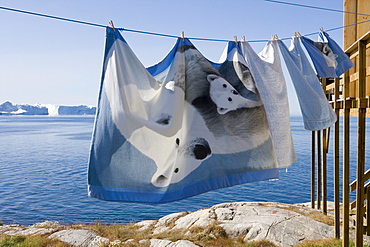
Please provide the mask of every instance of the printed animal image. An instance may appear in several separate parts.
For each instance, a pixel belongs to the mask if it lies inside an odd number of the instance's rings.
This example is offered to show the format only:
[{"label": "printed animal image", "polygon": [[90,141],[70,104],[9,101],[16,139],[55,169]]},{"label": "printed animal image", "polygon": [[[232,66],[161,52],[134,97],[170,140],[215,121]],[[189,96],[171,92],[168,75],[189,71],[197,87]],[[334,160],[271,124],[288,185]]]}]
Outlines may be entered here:
[{"label": "printed animal image", "polygon": [[223,78],[213,74],[207,75],[207,79],[210,84],[210,96],[212,101],[217,105],[217,109],[219,114],[224,114],[230,111],[251,106],[256,106],[261,105],[261,102],[253,102],[245,98],[227,81]]},{"label": "printed animal image", "polygon": [[336,68],[338,64],[336,60],[337,56],[337,55],[333,53],[329,46],[327,42],[316,42],[312,41],[312,42],[316,48],[320,50],[320,51],[324,56],[324,58],[326,62],[329,67],[333,67]]},{"label": "printed animal image", "polygon": [[110,201],[118,201],[156,203],[172,202],[209,191],[246,183],[279,178],[278,164],[263,104],[251,73],[236,43],[228,43],[228,60],[221,65],[210,62],[201,54],[187,38],[178,38],[176,44],[162,61],[146,69],[118,31],[107,28],[103,68],[97,111],[89,159],[88,184],[89,196]]},{"label": "printed animal image", "polygon": [[[164,187],[182,180],[195,170],[206,160],[214,155],[240,153],[256,148],[270,139],[270,134],[263,105],[260,98],[252,76],[248,68],[240,63],[230,61],[226,62],[217,70],[192,46],[181,46],[176,53],[170,66],[164,72],[152,77],[138,62],[125,63],[120,60],[120,54],[114,54],[108,65],[104,84],[108,100],[111,105],[113,121],[126,140],[141,153],[152,160],[156,166],[156,170],[151,179],[152,186]],[[142,67],[143,71],[133,84],[129,77],[132,74],[126,74],[116,71],[116,64],[125,64],[124,71],[133,71],[132,66]],[[112,157],[111,164],[118,164],[122,158],[118,154],[127,152],[127,146],[123,145]],[[259,165],[254,168],[252,162],[248,170],[257,170],[271,168],[270,163],[263,167]],[[119,89],[114,83],[116,75],[122,84]],[[128,53],[129,51],[117,50],[117,52]]]},{"label": "printed animal image", "polygon": [[241,152],[255,148],[265,142],[270,136],[266,115],[252,76],[248,68],[240,63],[226,62],[217,70],[193,47],[189,46],[183,49],[185,56],[185,70],[180,70],[184,75],[175,74],[177,78],[186,78],[185,84],[174,84],[185,90],[185,100],[190,104],[185,104],[186,111],[191,118],[187,126],[191,126],[191,131],[181,138],[190,138],[186,143],[186,153],[180,147],[176,152],[177,162],[184,164],[185,170],[181,171],[170,162],[158,164],[158,168],[152,179],[152,183],[157,186],[166,186],[170,183],[178,182],[201,164],[203,160],[209,157],[214,153],[232,153]]},{"label": "printed animal image", "polygon": [[[221,138],[243,139],[244,144],[241,150],[247,150],[258,146],[269,138],[269,131],[265,112],[249,69],[240,63],[235,63],[232,61],[226,61],[217,71],[195,48],[190,48],[185,51],[186,73],[186,100],[198,110],[203,118],[207,127],[214,137]],[[226,148],[225,152],[237,152],[241,149],[231,144],[230,149]],[[212,94],[218,86],[213,83],[220,85],[223,89],[226,84],[224,92],[219,91],[217,96]],[[225,101],[231,103],[226,107]]]}]

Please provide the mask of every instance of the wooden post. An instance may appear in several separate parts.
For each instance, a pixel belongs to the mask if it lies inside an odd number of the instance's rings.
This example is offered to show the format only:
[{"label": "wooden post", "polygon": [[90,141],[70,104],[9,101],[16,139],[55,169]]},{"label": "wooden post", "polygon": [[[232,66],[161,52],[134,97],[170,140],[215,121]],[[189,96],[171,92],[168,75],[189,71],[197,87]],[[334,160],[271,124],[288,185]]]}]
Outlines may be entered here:
[{"label": "wooden post", "polygon": [[[328,142],[327,137],[328,132],[325,128],[323,131],[322,129],[322,179],[322,213],[325,215],[327,215],[327,161],[326,157],[327,151],[327,144],[328,146],[327,140]],[[322,82],[322,87],[324,91],[324,94],[326,91],[327,79],[323,77]]]},{"label": "wooden post", "polygon": [[365,123],[366,109],[366,105],[361,104],[365,98],[366,82],[366,41],[360,40],[358,44],[358,54],[359,58],[358,71],[359,75],[358,84],[358,96],[357,100],[358,116],[358,137],[357,160],[357,169],[356,200],[357,204],[356,209],[356,240],[355,242],[357,247],[363,246],[363,228],[364,206],[364,181],[363,177],[365,169],[365,132],[366,128]]},{"label": "wooden post", "polygon": [[365,194],[366,198],[366,216],[367,214],[366,223],[367,221],[366,228],[366,235],[369,236],[370,236],[370,216],[369,218],[370,212],[370,198],[369,187],[366,187],[365,190],[366,190]]},{"label": "wooden post", "polygon": [[317,169],[318,169],[317,176],[317,209],[321,209],[321,196],[322,189],[321,185],[322,179],[322,171],[321,152],[321,131],[319,130],[315,133],[317,133],[317,164],[318,162]]},{"label": "wooden post", "polygon": [[339,154],[340,156],[339,149],[339,130],[340,126],[339,115],[339,105],[338,107],[339,101],[338,103],[339,97],[339,78],[335,78],[335,93],[334,91],[335,100],[334,102],[335,112],[338,117],[338,119],[335,124],[334,129],[334,206],[335,204],[334,211],[334,216],[335,220],[334,225],[334,237],[339,239],[340,237],[340,184],[339,179],[340,181],[339,164]]},{"label": "wooden post", "polygon": [[312,131],[312,143],[311,152],[312,150],[311,159],[311,207],[314,208],[315,208],[315,131]]},{"label": "wooden post", "polygon": [[344,101],[344,105],[343,109],[344,113],[343,120],[343,186],[343,211],[342,218],[343,216],[342,239],[342,247],[348,247],[349,245],[349,188],[350,179],[349,158],[349,152],[350,144],[349,146],[350,137],[349,139],[350,125],[349,127],[350,122],[349,115],[350,111],[351,103],[347,98],[349,94],[349,72],[347,71],[344,75],[343,95]]},{"label": "wooden post", "polygon": [[327,154],[327,144],[328,146],[327,139],[328,131],[329,130],[325,129],[323,130],[322,131],[322,213],[325,215],[327,215],[327,158],[326,160]]}]

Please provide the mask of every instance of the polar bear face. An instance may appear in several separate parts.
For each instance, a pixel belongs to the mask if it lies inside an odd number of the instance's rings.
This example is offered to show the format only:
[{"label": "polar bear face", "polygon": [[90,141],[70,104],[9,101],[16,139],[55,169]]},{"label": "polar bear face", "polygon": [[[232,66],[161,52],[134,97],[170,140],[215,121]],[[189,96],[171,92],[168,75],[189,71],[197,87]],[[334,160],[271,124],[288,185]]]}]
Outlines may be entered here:
[{"label": "polar bear face", "polygon": [[249,100],[240,95],[238,91],[227,81],[223,78],[215,74],[211,74],[206,77],[210,85],[210,96],[212,100],[217,106],[217,110],[219,114],[226,114],[227,112],[235,110],[241,108],[250,108],[259,106],[263,105],[261,101],[255,101]]},{"label": "polar bear face", "polygon": [[322,53],[325,60],[329,68],[330,67],[336,68],[338,63],[337,64],[337,60],[336,62],[337,55],[333,53],[327,42],[313,42],[313,43],[320,51]]},{"label": "polar bear face", "polygon": [[[210,147],[206,139],[202,138],[196,138],[183,144],[182,145],[179,138],[176,138],[175,143],[177,149],[173,155],[177,157],[176,163],[172,162],[165,163],[159,164],[156,172],[153,176],[151,182],[154,186],[159,187],[167,187],[171,183],[176,183],[180,181],[199,166],[203,161],[211,156],[212,152]],[[179,164],[180,166],[175,165]]]}]

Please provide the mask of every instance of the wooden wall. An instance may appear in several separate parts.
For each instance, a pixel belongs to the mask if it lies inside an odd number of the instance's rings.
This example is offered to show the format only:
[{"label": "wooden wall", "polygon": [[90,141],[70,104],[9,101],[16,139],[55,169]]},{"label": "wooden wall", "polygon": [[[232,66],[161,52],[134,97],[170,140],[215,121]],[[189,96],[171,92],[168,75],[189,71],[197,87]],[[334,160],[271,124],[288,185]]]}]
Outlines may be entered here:
[{"label": "wooden wall", "polygon": [[[370,95],[370,39],[369,34],[370,30],[370,0],[344,0],[344,11],[349,12],[365,14],[368,14],[369,16],[356,14],[346,13],[344,15],[344,26],[353,25],[348,27],[344,28],[344,49],[349,55],[355,66],[349,70],[349,82],[347,86],[349,91],[347,96],[351,98],[356,98],[360,97],[359,92],[359,80],[360,72],[360,61],[358,48],[355,48],[355,44],[358,40],[362,39],[366,48],[366,61],[362,61],[362,63],[365,62],[366,71],[365,80],[366,81],[364,89],[365,93],[365,97]],[[356,116],[358,112],[355,105],[351,110],[351,116]],[[367,117],[370,117],[370,109],[367,109]]]},{"label": "wooden wall", "polygon": [[[344,50],[348,49],[351,45],[367,33],[370,29],[370,22],[369,22],[361,23],[362,22],[370,20],[370,16],[361,15],[346,13],[344,16],[344,24],[345,26],[354,24],[359,23],[361,24],[351,26],[344,29]],[[370,15],[370,0],[344,0],[344,11],[358,13],[366,14]]]}]

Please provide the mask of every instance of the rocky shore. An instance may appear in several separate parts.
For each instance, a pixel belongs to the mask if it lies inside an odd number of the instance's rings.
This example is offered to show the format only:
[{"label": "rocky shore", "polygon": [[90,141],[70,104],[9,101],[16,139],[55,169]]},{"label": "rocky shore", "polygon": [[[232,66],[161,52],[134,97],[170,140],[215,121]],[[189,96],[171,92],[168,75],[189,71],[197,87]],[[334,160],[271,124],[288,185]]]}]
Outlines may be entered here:
[{"label": "rocky shore", "polygon": [[[199,242],[204,238],[209,239],[227,238],[233,241],[244,242],[266,240],[278,246],[293,246],[308,240],[331,238],[334,236],[332,216],[322,215],[319,211],[312,209],[306,204],[288,204],[260,202],[235,202],[220,204],[193,212],[181,212],[168,215],[156,220],[148,220],[129,225],[134,232],[133,237],[124,236],[120,238],[104,236],[93,225],[73,225],[69,226],[61,225],[57,222],[45,222],[26,227],[18,225],[0,225],[0,235],[14,236],[19,235],[42,235],[51,239],[58,239],[73,246],[93,247],[110,246],[120,246],[185,247],[200,246]],[[193,235],[203,233],[202,237],[195,237]]]}]

